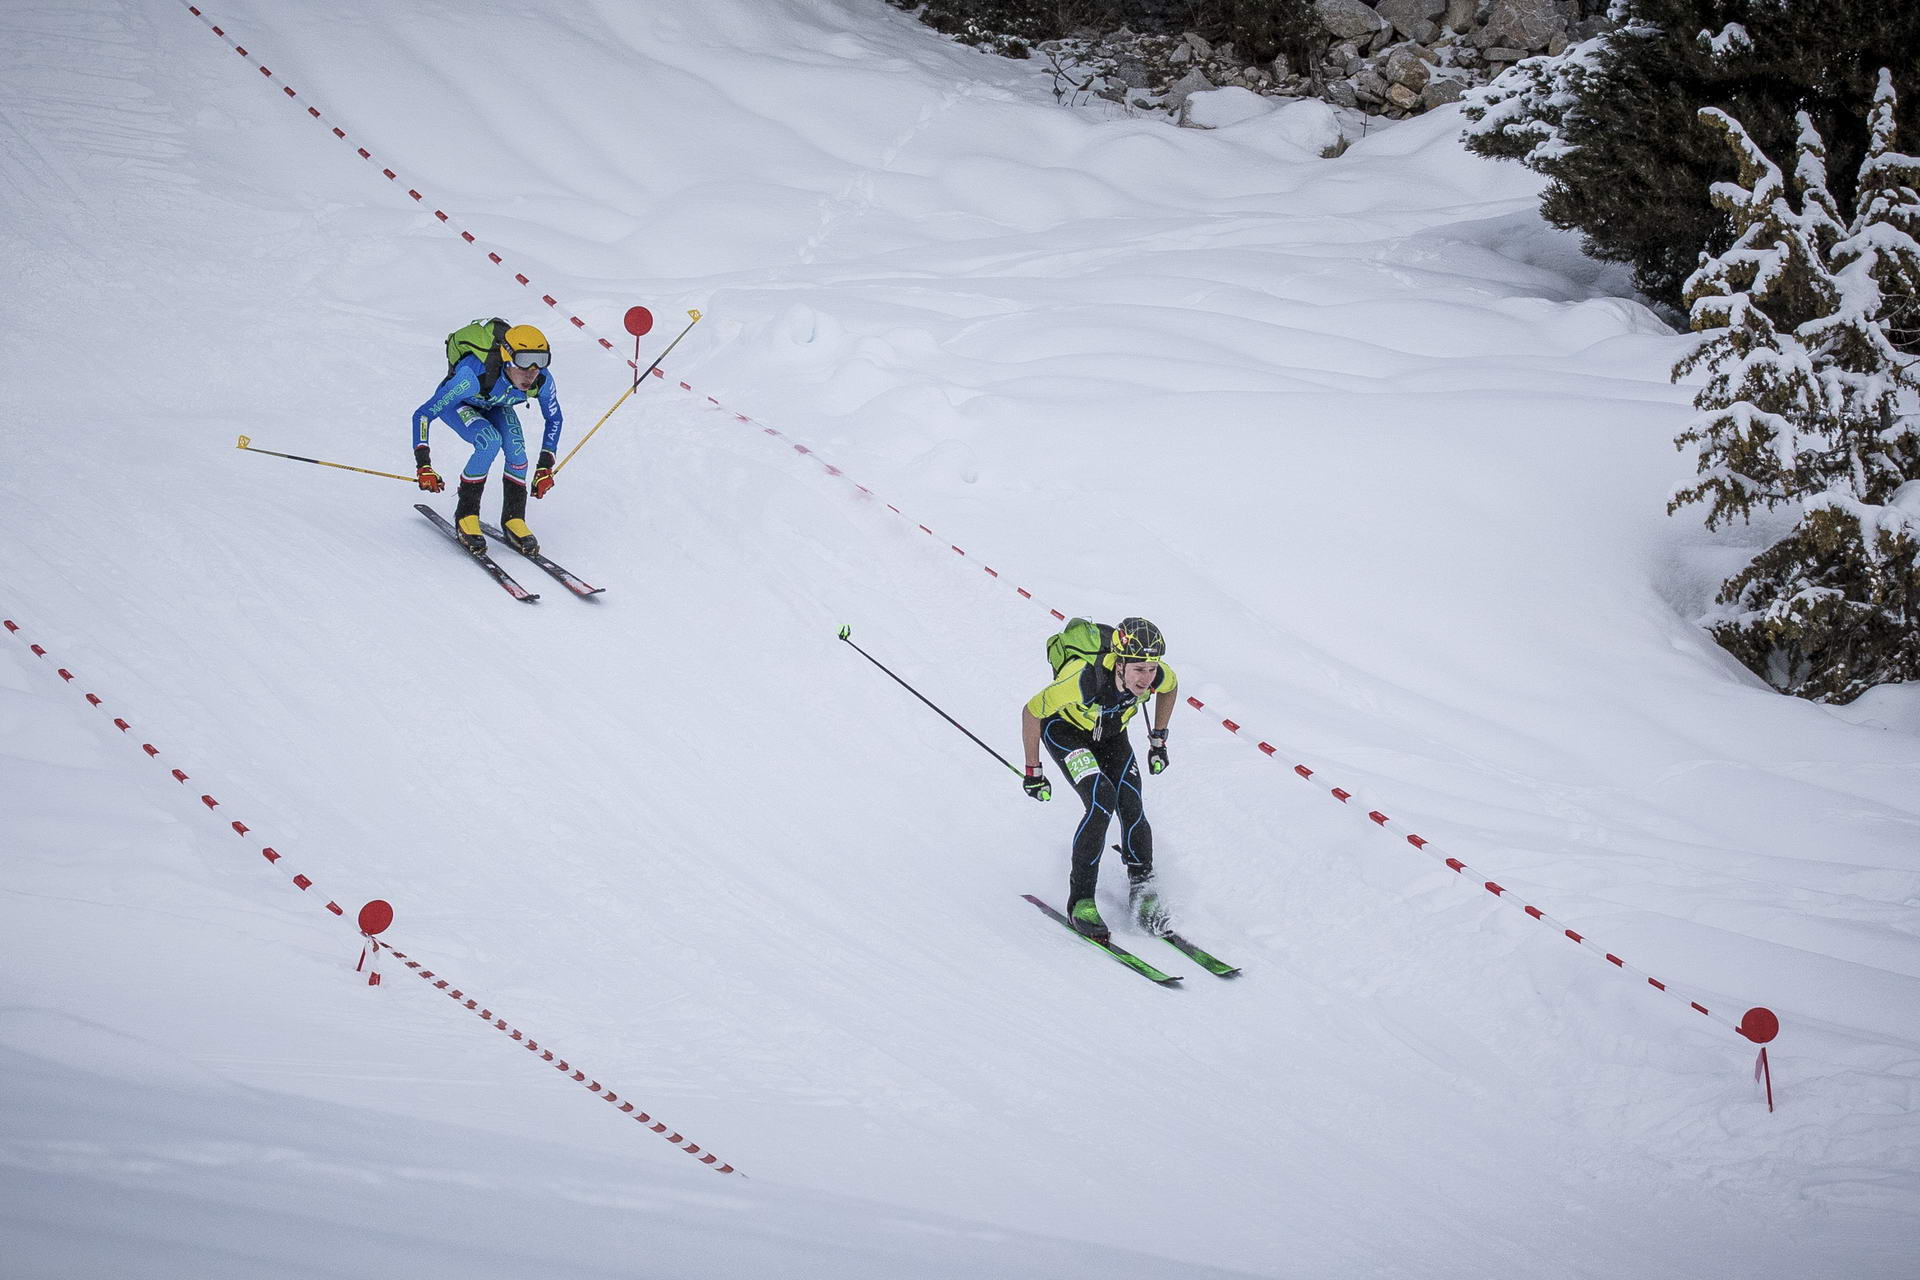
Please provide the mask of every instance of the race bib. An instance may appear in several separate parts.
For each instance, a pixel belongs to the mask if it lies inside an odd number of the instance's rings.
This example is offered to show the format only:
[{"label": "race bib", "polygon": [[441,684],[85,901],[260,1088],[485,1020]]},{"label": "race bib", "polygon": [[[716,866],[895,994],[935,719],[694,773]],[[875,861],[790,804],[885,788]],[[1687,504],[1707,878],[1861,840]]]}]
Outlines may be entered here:
[{"label": "race bib", "polygon": [[1099,762],[1089,749],[1081,748],[1068,753],[1063,762],[1071,784],[1076,784],[1089,774],[1099,770]]}]

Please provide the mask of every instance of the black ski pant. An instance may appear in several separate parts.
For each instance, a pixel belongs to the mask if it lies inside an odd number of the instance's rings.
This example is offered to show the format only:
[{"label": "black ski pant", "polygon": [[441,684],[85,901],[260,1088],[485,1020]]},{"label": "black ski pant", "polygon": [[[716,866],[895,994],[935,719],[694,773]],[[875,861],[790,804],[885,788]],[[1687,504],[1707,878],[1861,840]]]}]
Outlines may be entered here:
[{"label": "black ski pant", "polygon": [[1101,739],[1055,715],[1042,725],[1042,742],[1087,809],[1073,838],[1068,904],[1093,895],[1111,818],[1117,813],[1121,823],[1119,848],[1132,884],[1150,878],[1153,864],[1152,831],[1145,817],[1139,770],[1128,734],[1120,729]]}]

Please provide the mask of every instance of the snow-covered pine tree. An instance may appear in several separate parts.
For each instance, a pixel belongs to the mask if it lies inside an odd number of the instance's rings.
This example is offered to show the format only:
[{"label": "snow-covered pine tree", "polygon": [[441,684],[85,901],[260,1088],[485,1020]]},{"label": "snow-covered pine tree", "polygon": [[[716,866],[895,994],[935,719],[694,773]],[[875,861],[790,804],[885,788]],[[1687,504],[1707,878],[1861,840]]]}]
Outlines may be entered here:
[{"label": "snow-covered pine tree", "polygon": [[1909,128],[1916,127],[1914,91],[1920,86],[1920,3],[1879,0],[1613,0],[1607,15],[1617,25],[1589,45],[1572,45],[1557,65],[1525,60],[1466,98],[1466,148],[1477,154],[1518,160],[1551,179],[1542,199],[1542,215],[1554,226],[1579,231],[1590,256],[1632,264],[1638,288],[1656,301],[1677,307],[1700,251],[1715,252],[1727,244],[1725,223],[1706,196],[1711,184],[1731,176],[1727,152],[1712,132],[1700,127],[1696,110],[1712,105],[1734,115],[1770,153],[1783,156],[1794,143],[1796,111],[1810,114],[1836,157],[1836,194],[1850,207],[1852,178],[1867,141],[1859,125],[1873,97],[1875,67],[1891,66],[1910,99],[1900,104]]},{"label": "snow-covered pine tree", "polygon": [[[1824,223],[1818,228],[1836,293],[1832,310],[1802,325],[1799,334],[1821,369],[1830,413],[1836,425],[1835,453],[1815,464],[1825,486],[1867,503],[1881,503],[1905,481],[1920,477],[1920,443],[1911,414],[1920,359],[1897,348],[1896,329],[1912,321],[1920,299],[1920,160],[1900,152],[1894,115],[1895,93],[1890,75],[1883,71],[1869,123],[1871,143],[1858,177],[1855,217],[1843,228]],[[1829,196],[1821,206],[1822,218],[1838,212]]]},{"label": "snow-covered pine tree", "polygon": [[1601,36],[1571,45],[1560,54],[1523,59],[1486,85],[1467,90],[1461,103],[1468,122],[1462,137],[1471,152],[1488,157],[1517,160],[1533,170],[1552,175],[1554,162],[1567,146],[1562,137],[1569,114],[1579,109],[1588,75],[1596,72],[1608,37]]},{"label": "snow-covered pine tree", "polygon": [[[1680,443],[1700,442],[1703,480],[1674,501],[1714,496],[1713,518],[1797,499],[1804,514],[1791,532],[1722,586],[1718,600],[1732,609],[1711,627],[1717,641],[1778,690],[1822,701],[1847,703],[1876,684],[1920,678],[1920,437],[1914,433],[1913,364],[1889,340],[1888,324],[1920,281],[1919,201],[1912,196],[1920,165],[1897,152],[1892,79],[1883,73],[1870,124],[1874,140],[1862,165],[1856,215],[1845,225],[1826,181],[1825,149],[1811,119],[1802,113],[1792,186],[1799,208],[1781,198],[1777,172],[1733,121],[1716,121],[1741,159],[1743,189],[1715,190],[1714,199],[1734,217],[1738,238],[1732,257],[1705,264],[1688,285],[1698,331],[1708,321],[1702,345],[1674,373],[1708,362],[1716,376],[1695,400],[1701,412]],[[1758,435],[1767,435],[1782,491],[1729,488],[1708,470],[1754,452]],[[1747,389],[1763,395],[1785,391],[1786,416],[1759,417],[1728,401],[1733,368],[1744,368]],[[1766,327],[1749,313],[1771,304],[1772,342],[1784,359],[1742,357],[1738,348],[1765,351],[1720,318],[1740,315],[1751,330]],[[1810,306],[1816,312],[1783,334],[1784,323]],[[1756,287],[1772,271],[1776,288]]]},{"label": "snow-covered pine tree", "polygon": [[1896,111],[1898,101],[1892,74],[1882,68],[1870,116],[1868,153],[1860,166],[1856,223],[1848,244],[1835,250],[1843,274],[1862,271],[1871,276],[1877,291],[1883,325],[1892,345],[1907,355],[1920,354],[1920,159],[1899,150]]},{"label": "snow-covered pine tree", "polygon": [[1708,501],[1707,527],[1794,499],[1805,487],[1797,475],[1801,454],[1825,447],[1825,409],[1820,381],[1811,357],[1795,333],[1799,325],[1831,310],[1836,290],[1825,269],[1821,245],[1802,214],[1793,207],[1784,175],[1735,118],[1715,108],[1705,108],[1700,118],[1724,135],[1738,165],[1739,181],[1714,183],[1710,197],[1732,222],[1736,240],[1722,255],[1703,258],[1684,288],[1692,327],[1703,339],[1672,371],[1676,380],[1704,366],[1710,377],[1693,402],[1698,412],[1675,443],[1679,447],[1699,445],[1697,481],[1673,495],[1668,512],[1693,502]]},{"label": "snow-covered pine tree", "polygon": [[1910,489],[1897,505],[1864,504],[1829,491],[1807,501],[1807,511],[1788,537],[1765,551],[1721,589],[1719,600],[1737,610],[1710,628],[1716,641],[1777,690],[1813,700],[1845,704],[1877,685],[1920,678],[1920,507],[1920,489]]}]

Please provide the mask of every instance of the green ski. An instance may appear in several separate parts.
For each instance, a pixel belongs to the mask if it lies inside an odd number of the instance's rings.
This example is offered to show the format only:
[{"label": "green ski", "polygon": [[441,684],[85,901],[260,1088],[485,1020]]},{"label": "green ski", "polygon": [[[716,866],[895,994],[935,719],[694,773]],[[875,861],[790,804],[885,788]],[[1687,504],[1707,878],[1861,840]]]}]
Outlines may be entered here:
[{"label": "green ski", "polygon": [[1181,981],[1181,977],[1168,975],[1141,958],[1123,949],[1110,941],[1103,943],[1085,935],[1075,928],[1069,918],[1035,896],[1028,894],[1023,898],[1076,936],[1135,972],[1162,986],[1171,986]]},{"label": "green ski", "polygon": [[[1170,929],[1155,935],[1206,969],[1209,973],[1222,978],[1238,977],[1242,970],[1213,956]],[[1111,846],[1115,853],[1122,853],[1122,848],[1118,843]]]},{"label": "green ski", "polygon": [[1241,969],[1213,956],[1176,933],[1159,935],[1167,943],[1206,969],[1209,973],[1222,978],[1232,978],[1240,975]]}]

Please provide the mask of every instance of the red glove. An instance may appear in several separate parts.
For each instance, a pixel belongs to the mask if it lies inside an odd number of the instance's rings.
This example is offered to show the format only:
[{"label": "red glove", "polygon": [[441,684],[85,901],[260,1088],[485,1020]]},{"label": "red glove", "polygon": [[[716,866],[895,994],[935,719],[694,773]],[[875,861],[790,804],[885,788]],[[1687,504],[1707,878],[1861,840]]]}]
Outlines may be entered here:
[{"label": "red glove", "polygon": [[434,493],[443,492],[444,482],[438,473],[431,467],[428,447],[422,445],[415,448],[417,468],[416,473],[418,487],[423,491]]},{"label": "red glove", "polygon": [[532,497],[543,498],[555,483],[554,455],[549,451],[544,450],[540,453],[532,485]]}]

